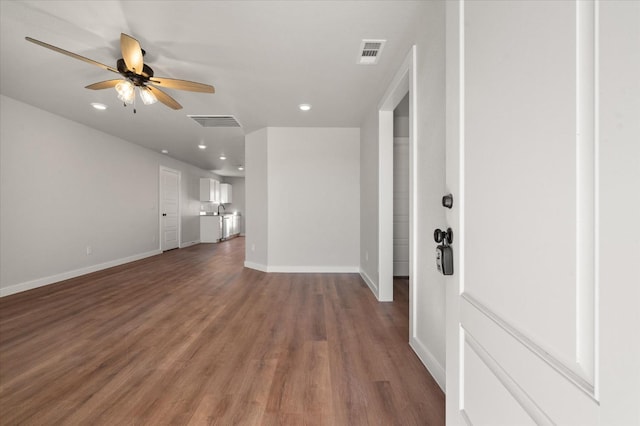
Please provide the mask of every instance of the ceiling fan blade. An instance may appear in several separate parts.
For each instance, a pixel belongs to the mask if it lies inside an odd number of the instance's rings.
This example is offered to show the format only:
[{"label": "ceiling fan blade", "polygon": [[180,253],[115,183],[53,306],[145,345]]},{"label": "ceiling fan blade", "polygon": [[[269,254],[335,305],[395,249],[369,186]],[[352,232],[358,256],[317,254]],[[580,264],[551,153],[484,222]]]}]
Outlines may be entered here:
[{"label": "ceiling fan blade", "polygon": [[158,100],[167,106],[175,110],[182,109],[182,107],[177,101],[167,94],[159,89],[155,87],[151,86],[146,86],[148,90],[152,92]]},{"label": "ceiling fan blade", "polygon": [[210,85],[184,80],[173,79],[160,77],[152,77],[149,83],[165,88],[197,92],[210,93],[215,93],[214,87]]},{"label": "ceiling fan blade", "polygon": [[98,62],[66,50],[57,47],[41,41],[34,39],[30,37],[25,37],[26,40],[38,45],[66,55],[79,60],[86,62],[90,64],[95,65],[103,69],[117,73],[119,73],[117,69]]},{"label": "ceiling fan blade", "polygon": [[124,80],[120,79],[116,79],[114,80],[109,80],[96,83],[86,86],[85,87],[85,88],[94,90],[98,90],[112,88],[116,86],[116,85]]},{"label": "ceiling fan blade", "polygon": [[142,50],[138,41],[130,36],[123,33],[121,33],[121,40],[120,38],[122,56],[128,69],[140,75],[143,71],[143,55]]}]

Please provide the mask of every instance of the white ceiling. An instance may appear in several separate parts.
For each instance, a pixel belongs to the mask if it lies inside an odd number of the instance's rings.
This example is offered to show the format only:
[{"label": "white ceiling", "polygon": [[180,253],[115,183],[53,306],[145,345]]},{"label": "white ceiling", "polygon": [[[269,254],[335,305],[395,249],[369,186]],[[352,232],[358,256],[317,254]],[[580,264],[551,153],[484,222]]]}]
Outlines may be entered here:
[{"label": "white ceiling", "polygon": [[[0,1],[0,93],[157,151],[168,149],[170,156],[207,170],[217,170],[221,175],[242,176],[236,167],[244,162],[244,134],[266,126],[317,127],[359,127],[363,117],[380,98],[413,42],[412,33],[425,9],[423,1],[126,1]],[[121,31],[138,39],[146,52],[145,63],[153,68],[156,76],[196,81],[216,86],[215,95],[165,89],[183,106],[182,110],[172,110],[159,103],[150,106],[138,105],[135,116],[131,107],[123,108],[113,89],[93,91],[83,87],[95,82],[117,78],[115,74],[25,41],[28,36],[114,67],[120,57],[119,40]],[[362,38],[387,40],[378,65],[365,66],[356,64]],[[204,128],[188,118],[187,114],[235,115],[243,128]],[[90,102],[102,102],[110,108],[100,113],[89,106]],[[313,104],[312,110],[305,113],[296,108],[301,103]],[[204,152],[196,147],[201,141],[209,147]],[[217,159],[222,152],[229,158],[225,161]]]}]

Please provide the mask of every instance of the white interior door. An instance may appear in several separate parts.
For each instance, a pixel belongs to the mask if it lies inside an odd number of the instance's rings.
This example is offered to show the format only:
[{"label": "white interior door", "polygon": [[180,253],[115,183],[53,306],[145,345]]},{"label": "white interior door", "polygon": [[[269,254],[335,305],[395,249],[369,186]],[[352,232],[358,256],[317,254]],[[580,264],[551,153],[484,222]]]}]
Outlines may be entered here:
[{"label": "white interior door", "polygon": [[178,248],[180,235],[179,210],[179,202],[180,196],[179,192],[180,172],[170,169],[162,167],[160,170],[160,201],[161,244],[161,250],[165,251]]},{"label": "white interior door", "polygon": [[[447,215],[454,232],[455,275],[448,280],[447,309],[447,424],[500,425],[553,424],[626,424],[607,421],[601,411],[600,358],[599,271],[599,190],[600,164],[598,138],[598,89],[599,3],[590,2],[558,1],[464,1],[447,3],[447,187],[454,194],[455,208]],[[627,349],[638,355],[637,335],[626,335]],[[637,395],[640,382],[627,388]],[[637,378],[637,370],[628,371]]]}]

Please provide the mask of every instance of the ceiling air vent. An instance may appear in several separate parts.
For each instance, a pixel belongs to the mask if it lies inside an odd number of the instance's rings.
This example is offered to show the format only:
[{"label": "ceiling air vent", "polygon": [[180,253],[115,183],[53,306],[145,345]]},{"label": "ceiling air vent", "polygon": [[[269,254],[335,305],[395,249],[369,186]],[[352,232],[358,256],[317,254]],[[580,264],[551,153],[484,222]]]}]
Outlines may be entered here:
[{"label": "ceiling air vent", "polygon": [[387,40],[366,40],[366,39],[362,41],[360,48],[360,56],[358,60],[358,64],[364,64],[368,65],[373,64],[377,64],[382,50],[386,41]]},{"label": "ceiling air vent", "polygon": [[241,127],[239,123],[234,116],[228,115],[187,115],[202,126],[205,127]]}]

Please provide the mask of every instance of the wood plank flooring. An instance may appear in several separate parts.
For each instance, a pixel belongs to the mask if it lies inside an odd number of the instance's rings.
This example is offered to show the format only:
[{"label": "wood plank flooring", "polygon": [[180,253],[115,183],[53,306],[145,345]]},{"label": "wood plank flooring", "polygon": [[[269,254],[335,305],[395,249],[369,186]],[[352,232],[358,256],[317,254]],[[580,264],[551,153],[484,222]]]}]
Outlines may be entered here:
[{"label": "wood plank flooring", "polygon": [[407,280],[396,281],[396,302],[379,304],[357,274],[266,274],[243,267],[244,237],[217,244],[201,244],[0,299],[0,425],[10,425],[444,425],[444,395],[408,345]]}]

